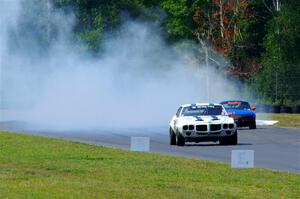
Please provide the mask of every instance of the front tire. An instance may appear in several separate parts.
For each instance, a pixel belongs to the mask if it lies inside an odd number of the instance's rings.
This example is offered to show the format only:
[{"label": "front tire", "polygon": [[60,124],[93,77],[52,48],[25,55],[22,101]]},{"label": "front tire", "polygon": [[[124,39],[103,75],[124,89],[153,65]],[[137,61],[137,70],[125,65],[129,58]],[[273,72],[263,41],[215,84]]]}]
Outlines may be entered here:
[{"label": "front tire", "polygon": [[253,121],[251,125],[248,127],[251,129],[256,129],[256,121]]},{"label": "front tire", "polygon": [[219,143],[222,145],[237,145],[238,141],[237,129],[236,132],[232,135],[228,137],[222,138],[224,139],[219,140]]},{"label": "front tire", "polygon": [[238,143],[238,134],[236,129],[236,131],[231,137],[230,135],[229,144],[232,145],[237,145]]},{"label": "front tire", "polygon": [[185,144],[185,138],[178,132],[177,131],[176,138],[176,145],[179,146],[184,146]]},{"label": "front tire", "polygon": [[170,145],[176,145],[176,136],[174,132],[170,126],[169,132],[170,140]]}]

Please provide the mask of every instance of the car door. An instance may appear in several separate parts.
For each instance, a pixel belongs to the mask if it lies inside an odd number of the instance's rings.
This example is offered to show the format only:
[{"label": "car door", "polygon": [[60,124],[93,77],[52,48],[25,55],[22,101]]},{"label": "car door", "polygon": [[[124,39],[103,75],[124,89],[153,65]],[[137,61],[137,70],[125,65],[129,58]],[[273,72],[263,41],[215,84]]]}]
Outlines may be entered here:
[{"label": "car door", "polygon": [[173,117],[171,121],[171,124],[170,124],[173,130],[176,130],[176,123],[177,123],[181,113],[182,109],[182,107],[180,106],[177,111],[175,115]]}]

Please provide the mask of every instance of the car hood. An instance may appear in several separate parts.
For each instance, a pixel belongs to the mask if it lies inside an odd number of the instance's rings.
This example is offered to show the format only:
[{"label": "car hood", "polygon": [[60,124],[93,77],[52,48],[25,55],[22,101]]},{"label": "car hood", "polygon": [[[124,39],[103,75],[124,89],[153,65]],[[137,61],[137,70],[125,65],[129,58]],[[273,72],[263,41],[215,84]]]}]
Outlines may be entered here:
[{"label": "car hood", "polygon": [[199,122],[210,123],[232,123],[234,122],[233,119],[227,116],[185,116],[180,118],[180,121],[186,123],[195,123]]},{"label": "car hood", "polygon": [[254,116],[255,118],[255,114],[256,115],[254,111],[250,110],[246,110],[232,109],[228,109],[226,110],[228,114],[234,114],[244,116]]}]

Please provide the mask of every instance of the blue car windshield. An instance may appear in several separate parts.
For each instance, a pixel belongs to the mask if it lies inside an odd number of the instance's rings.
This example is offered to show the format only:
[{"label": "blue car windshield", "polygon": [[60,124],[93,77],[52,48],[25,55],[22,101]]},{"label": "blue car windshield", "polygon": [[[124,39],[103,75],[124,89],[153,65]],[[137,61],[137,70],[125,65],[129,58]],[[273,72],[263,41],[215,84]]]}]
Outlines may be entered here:
[{"label": "blue car windshield", "polygon": [[243,110],[247,110],[251,108],[248,102],[232,101],[228,101],[230,102],[225,102],[221,104],[223,105],[225,109],[234,109]]},{"label": "blue car windshield", "polygon": [[183,108],[182,115],[185,116],[190,116],[207,115],[226,115],[226,113],[222,107],[223,106],[218,105],[216,106],[191,106]]}]

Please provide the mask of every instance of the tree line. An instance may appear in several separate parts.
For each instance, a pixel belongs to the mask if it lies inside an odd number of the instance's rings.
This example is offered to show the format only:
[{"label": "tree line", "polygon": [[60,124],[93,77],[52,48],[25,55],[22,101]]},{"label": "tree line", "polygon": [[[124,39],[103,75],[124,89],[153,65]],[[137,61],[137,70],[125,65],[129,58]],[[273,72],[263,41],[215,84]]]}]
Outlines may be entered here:
[{"label": "tree line", "polygon": [[73,31],[81,39],[92,52],[101,52],[101,42],[106,35],[115,34],[125,18],[129,18],[135,20],[156,22],[160,27],[167,42],[174,44],[180,41],[192,41],[197,48],[199,62],[205,62],[218,67],[218,62],[215,58],[220,54],[228,60],[226,67],[220,69],[243,82],[255,95],[261,102],[276,104],[285,104],[300,103],[300,1],[296,0],[46,0],[51,2],[56,8],[65,10],[72,9],[75,13],[77,21]]}]

